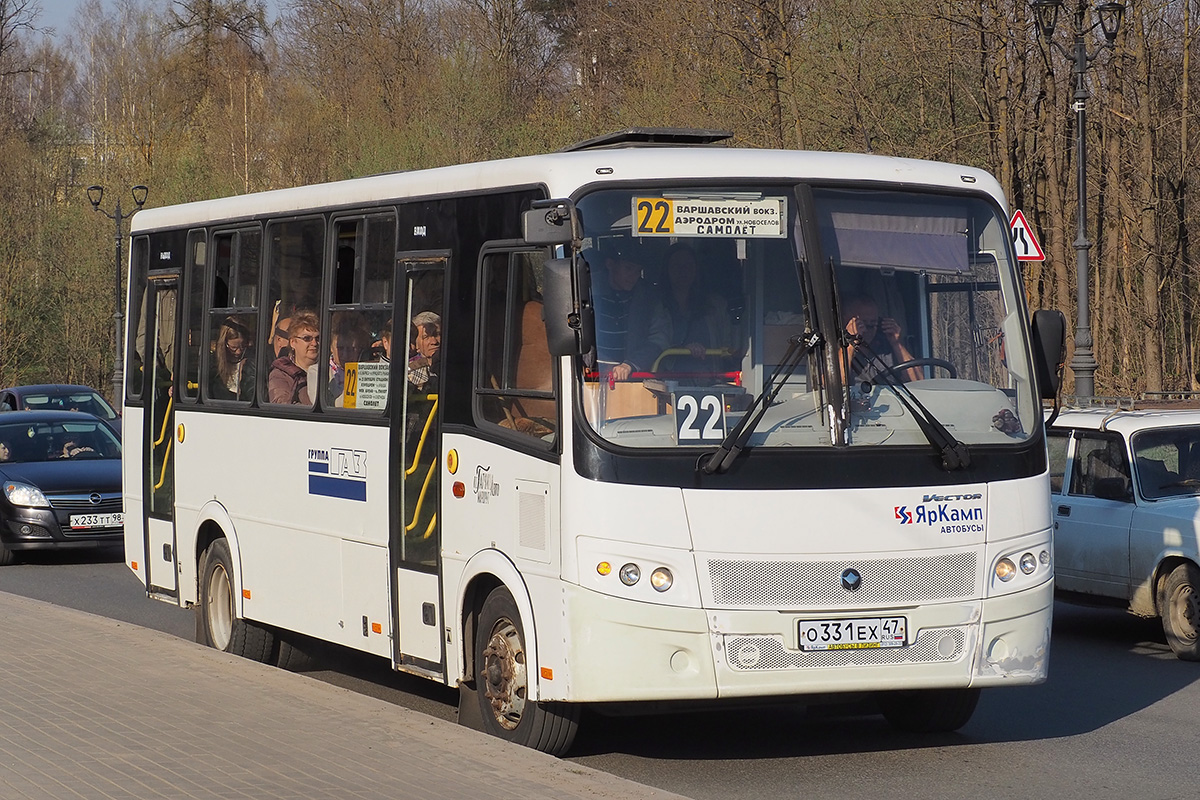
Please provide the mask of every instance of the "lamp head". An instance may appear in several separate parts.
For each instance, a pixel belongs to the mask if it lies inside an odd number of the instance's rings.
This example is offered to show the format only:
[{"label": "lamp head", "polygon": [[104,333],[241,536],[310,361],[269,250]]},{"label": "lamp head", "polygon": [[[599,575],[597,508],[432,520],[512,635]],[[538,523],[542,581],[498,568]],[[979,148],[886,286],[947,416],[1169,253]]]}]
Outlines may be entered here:
[{"label": "lamp head", "polygon": [[87,188],[86,191],[89,201],[93,207],[94,210],[99,210],[99,206],[102,200],[104,190],[102,186],[98,185],[92,185]]},{"label": "lamp head", "polygon": [[1109,45],[1114,43],[1121,26],[1125,9],[1124,3],[1118,2],[1105,2],[1097,5],[1096,10],[1099,16],[1101,27]]},{"label": "lamp head", "polygon": [[131,190],[133,198],[138,209],[142,208],[148,196],[148,187],[144,185],[135,185]]},{"label": "lamp head", "polygon": [[1056,26],[1058,13],[1061,6],[1061,0],[1031,0],[1031,5],[1034,11],[1036,23],[1038,28],[1039,35],[1048,40],[1052,37]]}]

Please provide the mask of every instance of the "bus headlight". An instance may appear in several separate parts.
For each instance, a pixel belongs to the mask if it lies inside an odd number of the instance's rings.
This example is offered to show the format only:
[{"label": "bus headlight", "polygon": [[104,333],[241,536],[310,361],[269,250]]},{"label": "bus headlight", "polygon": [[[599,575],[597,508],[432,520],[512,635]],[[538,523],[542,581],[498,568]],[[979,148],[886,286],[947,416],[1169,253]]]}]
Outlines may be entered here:
[{"label": "bus headlight", "polygon": [[995,574],[998,579],[1003,582],[1008,582],[1016,575],[1016,566],[1011,559],[1006,557],[999,560],[995,567]]},{"label": "bus headlight", "polygon": [[1037,559],[1031,552],[1027,552],[1020,557],[1020,569],[1024,574],[1029,575],[1033,573],[1037,568]]},{"label": "bus headlight", "polygon": [[652,573],[650,580],[652,587],[659,592],[664,592],[671,588],[673,581],[673,577],[669,569],[662,567],[658,567]]},{"label": "bus headlight", "polygon": [[627,563],[619,570],[619,577],[622,583],[628,586],[634,586],[640,579],[640,567],[632,563]]}]

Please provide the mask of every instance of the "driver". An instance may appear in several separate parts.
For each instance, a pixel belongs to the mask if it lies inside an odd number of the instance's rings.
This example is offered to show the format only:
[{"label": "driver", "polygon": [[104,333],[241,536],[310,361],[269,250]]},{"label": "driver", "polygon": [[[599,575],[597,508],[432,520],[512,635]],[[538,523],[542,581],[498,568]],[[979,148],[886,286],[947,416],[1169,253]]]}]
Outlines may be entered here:
[{"label": "driver", "polygon": [[[854,384],[873,379],[888,367],[910,361],[915,358],[904,345],[901,326],[893,318],[880,316],[878,303],[868,294],[856,294],[848,297],[842,302],[842,321],[844,329],[848,335],[846,345],[846,361],[850,366],[851,379]],[[923,375],[918,367],[909,367],[901,372],[901,378],[911,381],[923,379]]]}]

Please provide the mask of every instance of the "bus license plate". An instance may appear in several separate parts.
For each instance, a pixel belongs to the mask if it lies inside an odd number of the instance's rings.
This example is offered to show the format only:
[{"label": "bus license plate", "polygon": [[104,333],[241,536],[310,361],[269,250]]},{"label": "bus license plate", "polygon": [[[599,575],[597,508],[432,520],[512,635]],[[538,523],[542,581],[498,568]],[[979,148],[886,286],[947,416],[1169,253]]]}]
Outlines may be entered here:
[{"label": "bus license plate", "polygon": [[71,515],[69,519],[70,528],[75,530],[84,529],[117,527],[123,525],[123,513],[110,513],[108,514]]},{"label": "bus license plate", "polygon": [[906,620],[902,617],[822,620],[803,620],[799,622],[799,636],[800,650],[862,649],[871,648],[902,647],[906,642]]}]

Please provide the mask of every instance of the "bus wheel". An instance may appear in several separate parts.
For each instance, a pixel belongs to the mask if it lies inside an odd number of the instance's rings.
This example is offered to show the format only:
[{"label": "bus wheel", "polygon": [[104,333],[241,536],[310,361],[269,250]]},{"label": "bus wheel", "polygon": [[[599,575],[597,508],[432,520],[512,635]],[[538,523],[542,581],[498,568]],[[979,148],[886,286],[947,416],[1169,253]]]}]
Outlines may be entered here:
[{"label": "bus wheel", "polygon": [[1200,629],[1200,569],[1190,562],[1177,566],[1164,580],[1160,596],[1160,610],[1163,628],[1167,642],[1177,657],[1182,660],[1195,661],[1200,660],[1200,639],[1197,634]]},{"label": "bus wheel", "polygon": [[196,608],[198,641],[211,647],[264,663],[274,662],[276,657],[276,636],[264,627],[236,617],[233,592],[232,561],[228,544],[225,539],[216,539],[203,554],[199,589],[200,601]]},{"label": "bus wheel", "polygon": [[883,715],[892,726],[900,730],[919,733],[951,732],[957,730],[966,724],[973,714],[980,696],[980,689],[941,689],[891,692],[879,694],[878,702]]},{"label": "bus wheel", "polygon": [[521,619],[514,600],[506,589],[500,587],[490,592],[483,605],[476,631],[475,663],[478,670],[476,688],[484,730],[495,736],[554,755],[564,755],[573,741],[578,728],[579,708],[573,704],[535,702],[529,699],[531,677],[528,672],[528,661]]}]

